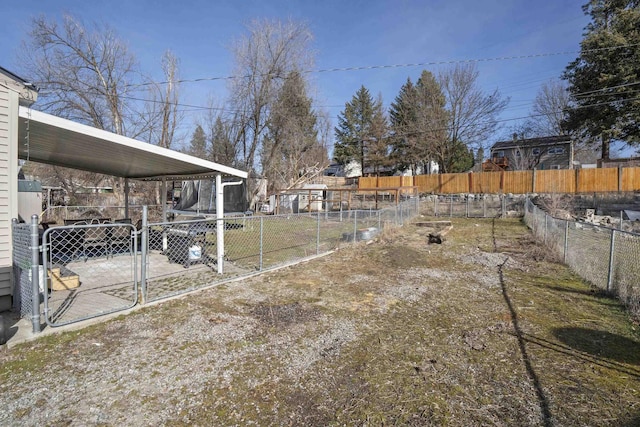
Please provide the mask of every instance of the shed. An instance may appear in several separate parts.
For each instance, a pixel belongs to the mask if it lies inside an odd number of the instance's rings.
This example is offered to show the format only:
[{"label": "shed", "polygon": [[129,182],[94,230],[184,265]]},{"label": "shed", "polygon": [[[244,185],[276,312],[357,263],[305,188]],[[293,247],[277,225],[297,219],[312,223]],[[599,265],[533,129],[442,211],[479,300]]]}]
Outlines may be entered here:
[{"label": "shed", "polygon": [[298,194],[298,211],[322,211],[323,207],[324,193],[328,187],[324,184],[305,184]]}]

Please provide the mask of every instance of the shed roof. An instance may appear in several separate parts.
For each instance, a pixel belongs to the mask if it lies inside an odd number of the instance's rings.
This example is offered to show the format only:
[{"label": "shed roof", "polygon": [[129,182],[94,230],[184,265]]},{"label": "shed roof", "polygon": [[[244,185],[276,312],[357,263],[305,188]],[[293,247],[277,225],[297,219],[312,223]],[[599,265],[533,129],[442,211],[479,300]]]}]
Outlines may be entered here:
[{"label": "shed roof", "polygon": [[192,179],[196,177],[210,177],[219,174],[247,179],[247,172],[216,163],[95,128],[21,106],[19,113],[19,158],[48,164],[61,166],[119,177],[144,180],[179,179]]}]

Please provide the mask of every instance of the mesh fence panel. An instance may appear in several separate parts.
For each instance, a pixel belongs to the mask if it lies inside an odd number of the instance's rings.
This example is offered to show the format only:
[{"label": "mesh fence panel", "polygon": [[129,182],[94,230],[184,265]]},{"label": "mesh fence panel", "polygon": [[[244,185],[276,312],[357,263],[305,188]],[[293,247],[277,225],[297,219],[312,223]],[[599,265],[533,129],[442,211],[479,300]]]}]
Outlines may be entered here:
[{"label": "mesh fence panel", "polygon": [[46,230],[43,237],[44,255],[44,266],[47,272],[47,282],[48,296],[45,300],[45,314],[47,323],[53,326],[59,326],[132,307],[137,301],[135,228],[131,224],[121,223],[84,224],[78,223],[72,226],[57,227]]},{"label": "mesh fence panel", "polygon": [[566,221],[561,219],[556,219],[551,217],[547,217],[546,231],[544,237],[546,245],[553,250],[556,254],[560,255],[564,255],[565,245],[565,227]]},{"label": "mesh fence panel", "polygon": [[428,215],[450,217],[489,218],[501,217],[505,215],[507,210],[517,213],[521,213],[523,208],[523,198],[508,197],[504,195],[482,195],[467,194],[463,195],[433,196],[426,196],[423,205],[423,212]]},{"label": "mesh fence panel", "polygon": [[[150,223],[146,230],[148,241],[145,249],[146,255],[146,291],[145,300],[151,301],[182,293],[199,288],[212,282],[216,278],[213,274],[216,270],[217,255],[216,242],[216,219],[196,219],[198,220]],[[238,224],[232,223],[229,227],[234,227]]]},{"label": "mesh fence panel", "polygon": [[640,313],[640,235],[616,231],[614,241],[612,277],[613,290],[619,297],[630,309],[634,313]]},{"label": "mesh fence panel", "polygon": [[13,271],[15,288],[14,289],[14,302],[13,300],[14,309],[19,309],[21,317],[27,318],[31,316],[32,312],[32,296],[31,273],[32,260],[31,247],[31,229],[29,224],[14,222],[12,228],[13,254]]},{"label": "mesh fence panel", "polygon": [[[225,233],[225,253],[227,261],[254,270],[267,269],[317,254],[316,240],[318,224],[318,213],[314,214],[283,215],[264,217],[261,222],[261,227],[257,227],[253,232],[238,230]],[[262,256],[260,265],[260,254],[262,250]]]},{"label": "mesh fence panel", "polygon": [[568,265],[582,277],[600,289],[606,289],[608,280],[610,241],[612,230],[580,223],[572,222],[568,228],[568,238],[566,259]]},{"label": "mesh fence panel", "polygon": [[[93,218],[125,218],[125,212],[126,210],[124,206],[51,206],[44,211],[41,217],[41,222],[49,222],[61,225],[65,224],[65,220],[85,220]],[[139,205],[131,205],[128,209],[128,217],[135,223],[142,218],[142,211],[143,207]],[[148,206],[148,211],[149,221],[160,221],[162,213],[162,206]]]},{"label": "mesh fence panel", "polygon": [[[584,279],[600,289],[611,291],[636,315],[640,313],[640,257],[640,235],[587,223],[554,219],[538,208],[528,199],[524,206],[525,214],[524,221],[532,229],[533,233],[549,247],[564,255],[567,264]],[[565,242],[565,226],[566,228],[566,247]]]},{"label": "mesh fence panel", "polygon": [[224,218],[224,274],[217,274],[216,219],[203,219],[187,221],[148,224],[148,238],[145,301],[152,301],[212,285],[235,277],[239,277],[274,268],[332,250],[342,245],[373,238],[384,227],[402,224],[402,218],[407,221],[418,214],[419,201],[414,197],[394,207],[377,211],[372,209],[362,210],[324,212],[231,218]]}]

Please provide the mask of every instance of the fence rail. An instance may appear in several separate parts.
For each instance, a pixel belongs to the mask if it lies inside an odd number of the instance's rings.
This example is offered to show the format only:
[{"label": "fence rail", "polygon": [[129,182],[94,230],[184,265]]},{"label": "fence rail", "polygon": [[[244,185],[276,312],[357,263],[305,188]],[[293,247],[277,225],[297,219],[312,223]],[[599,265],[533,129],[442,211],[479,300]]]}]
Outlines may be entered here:
[{"label": "fence rail", "polygon": [[421,175],[413,177],[363,177],[359,179],[358,189],[373,189],[379,187],[389,187],[416,186],[420,194],[446,194],[465,193],[486,194],[509,193],[517,194],[540,193],[582,193],[605,192],[626,192],[640,190],[640,168],[619,168],[515,171],[485,172],[453,174]]},{"label": "fence rail", "polygon": [[639,234],[591,224],[554,218],[537,206],[528,198],[525,203],[525,212],[524,221],[538,238],[563,258],[564,262],[571,267],[573,271],[596,287],[618,297],[629,309],[634,316],[640,316],[640,238]]}]

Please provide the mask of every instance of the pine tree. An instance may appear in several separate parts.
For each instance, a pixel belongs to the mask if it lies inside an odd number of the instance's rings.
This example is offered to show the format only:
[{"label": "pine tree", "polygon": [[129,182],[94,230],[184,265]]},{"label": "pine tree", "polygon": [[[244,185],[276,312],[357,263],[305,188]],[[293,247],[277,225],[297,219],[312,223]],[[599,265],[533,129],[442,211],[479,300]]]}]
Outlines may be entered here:
[{"label": "pine tree", "polygon": [[291,186],[322,169],[327,164],[327,157],[326,150],[319,141],[317,127],[318,119],[312,107],[312,99],[307,96],[306,84],[300,72],[292,72],[287,76],[268,119],[268,130],[263,145],[263,150],[261,155],[263,174],[268,180],[270,189],[287,188]]},{"label": "pine tree", "polygon": [[424,70],[415,85],[409,79],[401,88],[400,92],[391,106],[390,113],[391,124],[394,135],[394,156],[400,167],[409,167],[415,173],[419,167],[427,164],[432,160],[436,160],[446,170],[448,163],[447,157],[449,150],[446,144],[447,136],[446,132],[447,114],[445,107],[446,100],[438,83],[431,72]]},{"label": "pine tree", "polygon": [[388,120],[384,113],[383,104],[381,95],[380,94],[374,104],[374,108],[370,131],[371,135],[364,146],[365,156],[365,164],[372,169],[373,173],[378,176],[382,170],[393,165],[393,160],[390,155],[390,144]]},{"label": "pine tree", "polygon": [[218,115],[211,130],[210,141],[209,159],[217,163],[230,166],[234,166],[236,162],[236,150],[231,139],[228,127],[223,121],[221,117]]},{"label": "pine tree", "polygon": [[334,158],[337,163],[344,165],[354,160],[359,162],[363,173],[365,166],[365,144],[375,136],[372,133],[372,127],[374,112],[376,108],[375,103],[367,89],[363,85],[353,97],[351,101],[346,103],[344,111],[338,116],[338,126],[334,129],[335,133],[336,141],[334,148]]},{"label": "pine tree", "polygon": [[569,90],[575,101],[575,107],[569,110],[569,116],[565,123],[568,130],[575,131],[579,137],[587,137],[592,140],[600,139],[602,158],[609,158],[609,145],[612,140],[622,140],[631,145],[640,144],[640,101],[634,92],[638,89],[640,70],[640,2],[636,0],[592,0],[583,6],[583,11],[591,17],[592,21],[587,25],[579,57],[568,65],[563,76],[569,82]]},{"label": "pine tree", "polygon": [[201,125],[197,125],[192,136],[188,150],[187,150],[190,155],[201,158],[206,159],[207,157],[207,141],[206,136],[204,130]]}]

